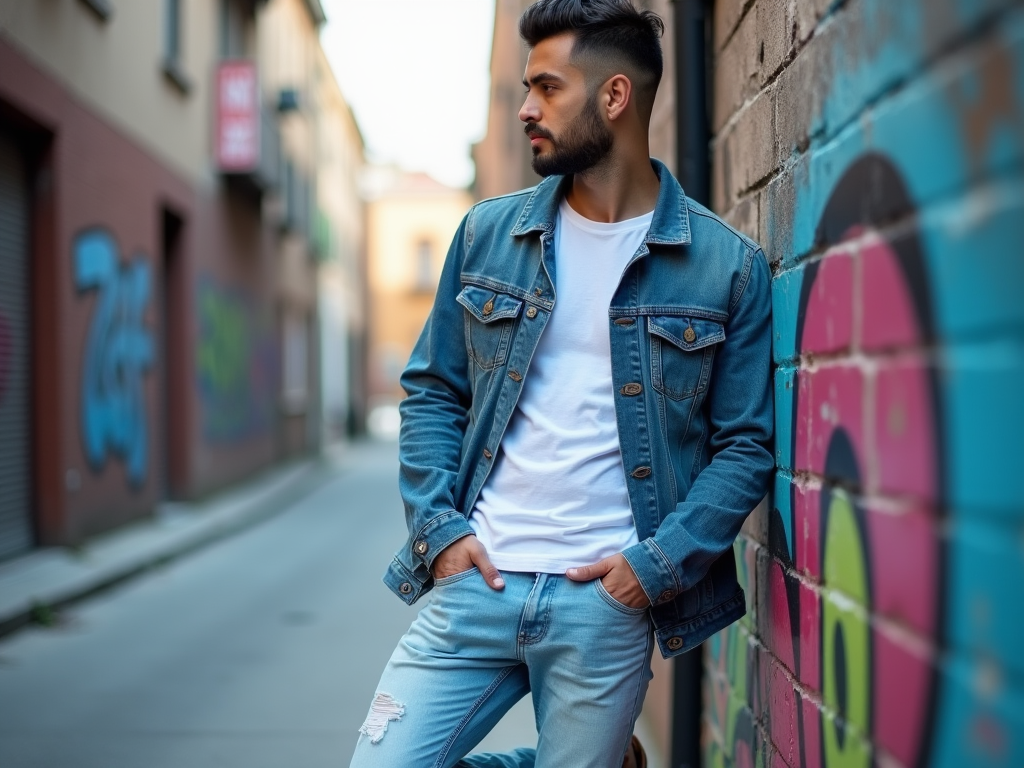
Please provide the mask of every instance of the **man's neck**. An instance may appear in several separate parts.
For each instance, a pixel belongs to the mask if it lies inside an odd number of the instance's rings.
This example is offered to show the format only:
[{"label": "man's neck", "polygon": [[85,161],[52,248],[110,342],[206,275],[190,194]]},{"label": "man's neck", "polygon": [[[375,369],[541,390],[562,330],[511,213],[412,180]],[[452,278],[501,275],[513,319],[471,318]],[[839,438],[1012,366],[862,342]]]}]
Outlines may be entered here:
[{"label": "man's neck", "polygon": [[611,223],[641,216],[654,210],[660,188],[660,182],[650,162],[648,148],[644,146],[641,153],[636,151],[629,156],[618,155],[614,150],[607,159],[591,170],[573,177],[572,184],[566,195],[567,202],[576,212],[593,221]]}]

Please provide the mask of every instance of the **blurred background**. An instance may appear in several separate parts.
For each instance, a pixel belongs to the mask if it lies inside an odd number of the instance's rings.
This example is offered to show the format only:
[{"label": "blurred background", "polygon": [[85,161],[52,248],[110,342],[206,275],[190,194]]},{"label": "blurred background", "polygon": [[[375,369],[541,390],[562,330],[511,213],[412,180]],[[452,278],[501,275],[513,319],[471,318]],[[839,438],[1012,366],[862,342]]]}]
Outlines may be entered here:
[{"label": "blurred background", "polygon": [[[430,308],[449,240],[471,204],[536,183],[518,116],[526,55],[515,26],[530,0],[0,0],[0,766],[346,766],[381,667],[415,612],[390,596],[378,578],[403,536],[402,506],[395,490],[398,378]],[[688,194],[761,243],[773,265],[777,480],[736,543],[748,616],[672,665],[660,660],[639,728],[656,767],[1020,768],[1024,757],[1024,397],[1024,2],[995,0],[644,0],[665,19],[665,71],[651,126],[652,153],[674,169]],[[480,748],[506,748],[536,738],[527,701]]]}]

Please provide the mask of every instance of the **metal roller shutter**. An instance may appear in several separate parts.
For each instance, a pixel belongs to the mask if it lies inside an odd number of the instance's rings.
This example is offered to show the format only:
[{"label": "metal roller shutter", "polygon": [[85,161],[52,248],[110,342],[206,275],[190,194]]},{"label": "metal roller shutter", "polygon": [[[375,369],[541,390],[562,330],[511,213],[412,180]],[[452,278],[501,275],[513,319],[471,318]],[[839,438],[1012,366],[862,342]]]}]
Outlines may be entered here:
[{"label": "metal roller shutter", "polygon": [[28,550],[33,542],[30,509],[31,464],[30,439],[31,416],[30,387],[29,273],[28,222],[29,201],[23,159],[14,143],[0,133],[0,559]]}]

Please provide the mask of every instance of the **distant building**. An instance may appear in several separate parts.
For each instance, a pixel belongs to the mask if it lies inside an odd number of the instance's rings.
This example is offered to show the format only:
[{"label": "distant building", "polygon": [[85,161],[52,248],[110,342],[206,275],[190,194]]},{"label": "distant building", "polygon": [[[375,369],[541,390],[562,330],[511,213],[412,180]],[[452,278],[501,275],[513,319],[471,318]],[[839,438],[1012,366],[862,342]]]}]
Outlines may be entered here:
[{"label": "distant building", "polygon": [[366,187],[367,199],[368,270],[371,308],[369,370],[369,396],[372,404],[394,404],[404,396],[398,380],[432,306],[443,263],[453,236],[472,203],[471,195],[465,190],[448,187],[424,174],[406,174],[391,168],[374,168],[368,175]]},{"label": "distant building", "polygon": [[[335,273],[325,296],[359,297],[363,246],[357,182],[362,141],[319,49],[317,32],[324,19],[318,0],[224,0],[196,3],[179,0],[79,0],[49,4],[0,0],[0,559],[40,544],[70,543],[149,513],[164,499],[198,497],[291,455],[317,449],[326,417],[320,383],[321,347],[330,347],[319,313],[319,273]],[[347,338],[362,331],[346,319],[329,327]],[[362,377],[349,365],[342,377]]]}]

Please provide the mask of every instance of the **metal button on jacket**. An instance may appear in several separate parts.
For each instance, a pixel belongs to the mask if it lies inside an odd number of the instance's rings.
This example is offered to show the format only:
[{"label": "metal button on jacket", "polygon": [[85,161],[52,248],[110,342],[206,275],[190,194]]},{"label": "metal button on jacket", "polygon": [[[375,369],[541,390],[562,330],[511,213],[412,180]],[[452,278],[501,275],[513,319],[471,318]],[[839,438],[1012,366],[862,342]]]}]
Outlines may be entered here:
[{"label": "metal button on jacket", "polygon": [[526,314],[528,318],[535,318],[537,314],[537,309],[531,306],[527,310]]},{"label": "metal button on jacket", "polygon": [[627,396],[634,396],[640,394],[642,387],[641,383],[631,382],[624,385],[620,390],[620,394]]},{"label": "metal button on jacket", "polygon": [[414,547],[416,554],[423,555],[427,553],[429,549],[429,544],[425,541],[418,541]]},{"label": "metal button on jacket", "polygon": [[489,299],[484,305],[482,309],[482,313],[486,316],[491,314],[494,307],[494,303],[493,299]]},{"label": "metal button on jacket", "polygon": [[652,471],[650,467],[642,466],[635,469],[631,474],[633,478],[642,479],[648,477]]},{"label": "metal button on jacket", "polygon": [[663,603],[669,601],[674,597],[674,593],[669,590],[665,590],[659,597],[659,602]]},{"label": "metal button on jacket", "polygon": [[403,594],[410,594],[412,591],[412,585],[408,582],[403,582],[399,587],[399,591]]},{"label": "metal button on jacket", "polygon": [[620,317],[622,318],[618,318],[613,322],[617,325],[624,326],[630,326],[634,324],[634,319],[629,317]]},{"label": "metal button on jacket", "polygon": [[678,650],[684,645],[682,638],[676,636],[668,639],[666,644],[669,649],[673,651]]},{"label": "metal button on jacket", "polygon": [[483,454],[484,458],[490,460],[492,457],[492,453],[488,449],[484,449]]},{"label": "metal button on jacket", "polygon": [[692,327],[687,327],[683,334],[684,342],[691,343],[696,340],[697,336],[696,332],[694,331]]},{"label": "metal button on jacket", "polygon": [[522,379],[522,375],[515,370],[511,370],[508,374],[509,378],[516,382],[520,382]]}]

